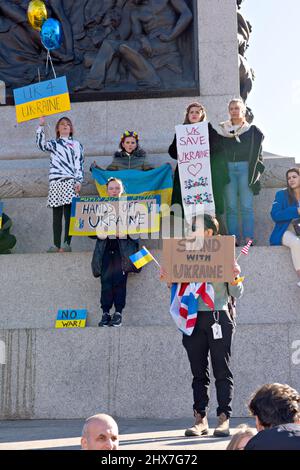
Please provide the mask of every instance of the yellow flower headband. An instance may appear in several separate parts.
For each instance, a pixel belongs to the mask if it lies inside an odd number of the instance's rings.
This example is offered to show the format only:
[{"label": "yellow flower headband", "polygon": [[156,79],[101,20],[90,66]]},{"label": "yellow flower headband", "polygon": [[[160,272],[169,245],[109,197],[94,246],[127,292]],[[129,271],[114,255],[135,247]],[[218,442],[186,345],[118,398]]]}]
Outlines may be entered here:
[{"label": "yellow flower headband", "polygon": [[121,142],[123,142],[127,137],[131,137],[135,138],[137,142],[139,141],[139,137],[137,132],[133,131],[126,130],[121,136]]}]

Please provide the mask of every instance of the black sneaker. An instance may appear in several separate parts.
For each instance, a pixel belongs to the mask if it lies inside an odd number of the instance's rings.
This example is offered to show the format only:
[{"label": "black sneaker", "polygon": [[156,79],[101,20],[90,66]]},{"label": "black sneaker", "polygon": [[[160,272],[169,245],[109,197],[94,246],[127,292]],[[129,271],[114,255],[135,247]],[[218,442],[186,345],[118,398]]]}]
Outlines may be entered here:
[{"label": "black sneaker", "polygon": [[116,327],[120,327],[122,324],[122,316],[119,312],[115,312],[110,322],[109,326]]},{"label": "black sneaker", "polygon": [[111,315],[108,313],[104,312],[102,316],[102,318],[100,322],[98,324],[99,327],[108,327],[110,323],[111,319]]}]

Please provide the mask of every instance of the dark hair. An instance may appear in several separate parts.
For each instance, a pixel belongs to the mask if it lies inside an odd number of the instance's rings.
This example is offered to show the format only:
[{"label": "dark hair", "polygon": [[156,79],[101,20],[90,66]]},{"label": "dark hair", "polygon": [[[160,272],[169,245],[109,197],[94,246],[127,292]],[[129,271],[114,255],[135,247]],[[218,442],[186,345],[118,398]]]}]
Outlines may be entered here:
[{"label": "dark hair", "polygon": [[295,173],[299,175],[300,177],[300,168],[295,167],[291,167],[293,168],[288,169],[285,176],[286,176],[286,180],[287,188],[289,199],[289,203],[292,204],[296,201],[295,195],[293,189],[291,189],[288,183],[288,177],[289,173]]},{"label": "dark hair", "polygon": [[191,108],[194,107],[200,108],[202,112],[202,116],[201,117],[200,122],[205,121],[207,116],[206,117],[206,112],[205,108],[201,103],[197,102],[191,102],[187,107],[185,113],[184,123],[182,124],[190,124],[190,122],[188,118],[188,114],[189,114]]},{"label": "dark hair", "polygon": [[272,384],[265,384],[254,393],[249,404],[249,409],[253,416],[257,416],[262,426],[268,428],[284,424],[296,422],[300,417],[300,395],[296,390],[285,384],[274,383]]},{"label": "dark hair", "polygon": [[216,218],[210,215],[205,213],[204,216],[204,230],[212,229],[213,231],[213,235],[217,235],[219,232],[219,223]]},{"label": "dark hair", "polygon": [[56,136],[57,140],[60,136],[58,128],[59,128],[60,123],[64,120],[69,124],[70,128],[70,136],[73,137],[74,130],[72,122],[68,117],[61,117],[57,122],[55,128]]},{"label": "dark hair", "polygon": [[139,142],[139,137],[137,132],[133,131],[125,130],[121,137],[121,139],[119,145],[119,147],[123,150],[125,150],[123,144],[126,138],[131,137],[132,137],[136,140],[137,146],[138,148]]}]

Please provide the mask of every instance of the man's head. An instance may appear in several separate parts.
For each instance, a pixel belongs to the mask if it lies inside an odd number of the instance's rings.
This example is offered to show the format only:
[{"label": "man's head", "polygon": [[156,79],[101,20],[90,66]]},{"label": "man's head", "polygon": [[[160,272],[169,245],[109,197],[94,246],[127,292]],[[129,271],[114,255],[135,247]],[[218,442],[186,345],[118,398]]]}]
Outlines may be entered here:
[{"label": "man's head", "polygon": [[81,446],[83,450],[117,450],[119,447],[119,435],[118,426],[114,419],[110,416],[105,414],[98,414],[88,418],[85,423],[82,431]]},{"label": "man's head", "polygon": [[256,419],[256,426],[258,431],[283,424],[300,422],[300,395],[296,390],[285,384],[274,383],[264,385],[254,393],[249,404],[250,411]]}]

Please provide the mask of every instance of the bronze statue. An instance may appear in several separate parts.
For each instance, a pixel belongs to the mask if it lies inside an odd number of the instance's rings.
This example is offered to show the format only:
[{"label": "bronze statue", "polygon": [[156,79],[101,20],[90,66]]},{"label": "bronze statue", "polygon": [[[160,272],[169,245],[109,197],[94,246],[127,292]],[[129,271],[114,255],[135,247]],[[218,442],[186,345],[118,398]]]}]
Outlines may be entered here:
[{"label": "bronze statue", "polygon": [[[67,75],[69,89],[75,99],[82,94],[89,99],[97,99],[97,92],[134,92],[143,89],[169,93],[181,95],[181,90],[191,90],[191,94],[196,94],[198,85],[197,62],[197,46],[194,42],[193,19],[195,0],[44,0],[48,11],[48,16],[58,19],[62,24],[64,39],[62,47],[51,54],[57,75]],[[29,84],[37,80],[39,74],[43,80],[52,78],[51,69],[45,70],[46,51],[41,44],[39,32],[34,30],[27,21],[28,0],[0,0],[0,80],[5,82],[8,94],[11,98],[13,88]]]}]

